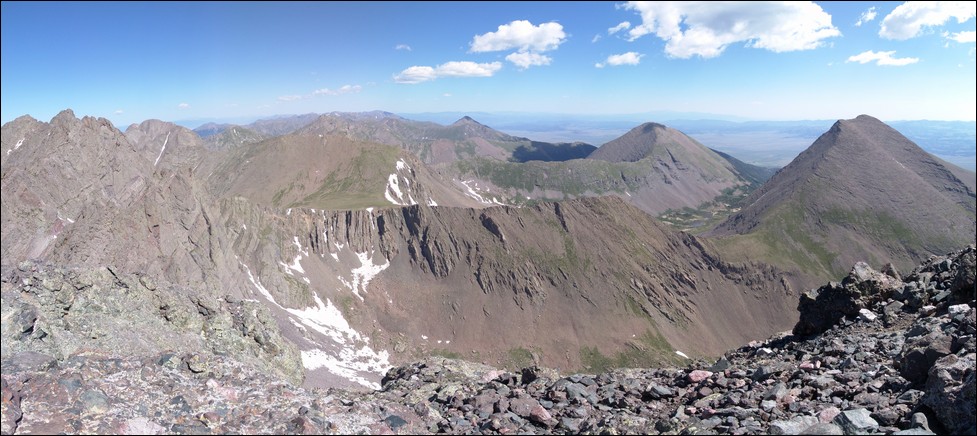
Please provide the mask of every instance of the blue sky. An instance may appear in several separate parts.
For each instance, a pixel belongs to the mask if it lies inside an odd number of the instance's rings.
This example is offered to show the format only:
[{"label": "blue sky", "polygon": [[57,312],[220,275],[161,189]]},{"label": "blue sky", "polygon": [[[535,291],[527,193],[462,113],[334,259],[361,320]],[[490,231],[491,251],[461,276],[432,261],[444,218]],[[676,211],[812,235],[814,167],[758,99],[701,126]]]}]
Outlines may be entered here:
[{"label": "blue sky", "polygon": [[700,4],[694,2],[618,3],[542,2],[470,3],[305,3],[2,3],[2,91],[2,123],[26,113],[45,121],[66,107],[81,115],[105,116],[119,126],[155,117],[162,120],[250,119],[278,114],[380,110],[404,113],[452,111],[492,112],[513,111],[582,114],[619,114],[658,111],[702,112],[765,120],[851,118],[863,112],[884,119],[975,120],[975,2],[868,2]]}]

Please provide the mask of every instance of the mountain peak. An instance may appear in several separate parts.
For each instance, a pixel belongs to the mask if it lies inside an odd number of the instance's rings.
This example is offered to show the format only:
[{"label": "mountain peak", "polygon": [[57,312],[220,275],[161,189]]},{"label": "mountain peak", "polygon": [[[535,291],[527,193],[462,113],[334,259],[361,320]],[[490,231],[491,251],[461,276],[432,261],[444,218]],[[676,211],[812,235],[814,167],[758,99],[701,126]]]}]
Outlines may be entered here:
[{"label": "mountain peak", "polygon": [[470,124],[479,125],[483,125],[469,116],[466,115],[461,118],[452,124],[453,125],[466,125]]},{"label": "mountain peak", "polygon": [[[632,129],[620,137],[606,143],[592,153],[588,158],[619,162],[635,162],[660,152],[666,148],[678,146],[683,147],[697,147],[695,141],[678,131],[661,124],[652,122],[646,122]],[[706,148],[701,145],[697,148]]]},{"label": "mountain peak", "polygon": [[77,118],[74,113],[72,109],[68,108],[61,111],[56,116],[51,119],[51,124],[62,124],[77,121]]}]

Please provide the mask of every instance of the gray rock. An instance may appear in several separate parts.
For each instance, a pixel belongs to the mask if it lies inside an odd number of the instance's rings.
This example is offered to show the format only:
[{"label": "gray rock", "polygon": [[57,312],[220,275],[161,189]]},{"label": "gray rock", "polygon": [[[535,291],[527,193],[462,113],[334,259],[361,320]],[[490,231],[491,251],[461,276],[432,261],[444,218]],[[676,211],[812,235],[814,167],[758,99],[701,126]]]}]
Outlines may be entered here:
[{"label": "gray rock", "polygon": [[818,424],[818,418],[811,416],[797,416],[789,420],[779,420],[771,422],[769,426],[769,433],[773,435],[795,435],[802,434],[809,428],[817,424]]},{"label": "gray rock", "polygon": [[975,353],[970,353],[961,357],[956,355],[949,355],[938,360],[930,370],[922,403],[928,406],[947,430],[955,434],[974,434],[977,424],[974,412],[975,408],[975,366],[977,359]]},{"label": "gray rock", "polygon": [[[928,334],[911,337],[908,337],[899,361],[899,373],[908,380],[914,383],[920,384],[926,381],[928,371],[939,358],[950,354],[952,339],[935,325],[930,324],[925,327],[930,329]],[[918,323],[913,328],[926,325]]]},{"label": "gray rock", "polygon": [[877,319],[877,315],[869,309],[863,308],[859,310],[859,318],[864,321],[868,322],[872,322]]},{"label": "gray rock", "polygon": [[844,430],[845,434],[854,434],[854,435],[875,433],[878,429],[880,425],[871,417],[871,413],[867,409],[861,408],[862,409],[847,410],[842,412],[835,418],[833,422],[839,425]]}]

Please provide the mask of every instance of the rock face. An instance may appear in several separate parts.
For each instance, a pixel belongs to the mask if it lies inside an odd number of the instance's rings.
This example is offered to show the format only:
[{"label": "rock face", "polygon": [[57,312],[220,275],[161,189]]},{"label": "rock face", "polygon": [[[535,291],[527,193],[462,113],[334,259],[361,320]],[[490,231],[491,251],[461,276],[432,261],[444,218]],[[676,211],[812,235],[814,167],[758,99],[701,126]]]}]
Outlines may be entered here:
[{"label": "rock face", "polygon": [[840,120],[746,200],[747,206],[714,229],[712,235],[729,237],[731,249],[792,263],[826,280],[841,274],[855,262],[867,261],[873,264],[892,262],[899,268],[908,269],[934,254],[941,254],[974,242],[977,205],[977,175],[936,158],[884,123],[867,115],[861,115],[854,119]]},{"label": "rock face", "polygon": [[[977,331],[975,301],[956,305],[945,299],[923,308],[884,312],[884,300],[868,307],[878,319],[841,320],[826,331],[805,337],[783,334],[727,352],[716,364],[695,359],[683,368],[624,369],[596,374],[563,375],[534,365],[514,372],[452,359],[431,358],[390,369],[382,381],[382,388],[376,392],[309,391],[273,380],[245,365],[206,354],[166,353],[137,358],[117,358],[81,353],[62,361],[38,352],[3,353],[3,430],[7,433],[107,432],[124,433],[259,433],[513,434],[972,434],[974,430],[974,365]],[[913,382],[900,374],[900,356],[906,354],[911,338],[939,331],[951,338],[951,353],[934,362],[924,382]],[[935,259],[908,274],[902,283],[917,283],[933,268],[967,268],[959,262],[975,250],[971,248]],[[935,281],[930,296],[940,295],[953,280]],[[852,286],[871,285],[873,274],[863,275],[853,279]]]}]

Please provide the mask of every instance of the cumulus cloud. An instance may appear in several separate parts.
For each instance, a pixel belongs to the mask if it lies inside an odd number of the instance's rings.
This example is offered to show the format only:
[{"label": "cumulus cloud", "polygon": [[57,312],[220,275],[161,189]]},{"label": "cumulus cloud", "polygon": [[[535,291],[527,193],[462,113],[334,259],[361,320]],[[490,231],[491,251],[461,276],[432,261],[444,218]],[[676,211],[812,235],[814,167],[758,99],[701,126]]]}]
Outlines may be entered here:
[{"label": "cumulus cloud", "polygon": [[510,23],[498,26],[498,31],[475,36],[470,44],[472,52],[485,52],[511,50],[543,52],[555,49],[566,40],[566,35],[563,26],[555,22],[548,22],[535,26],[528,20],[517,20]]},{"label": "cumulus cloud", "polygon": [[954,18],[960,23],[967,21],[977,15],[977,3],[970,1],[938,1],[934,2],[924,1],[910,1],[898,6],[882,20],[879,36],[888,39],[905,40],[919,35],[924,27],[941,25]]},{"label": "cumulus cloud", "polygon": [[356,93],[360,92],[363,88],[359,85],[351,85],[347,84],[337,89],[324,88],[313,91],[313,95],[333,95],[331,96]]},{"label": "cumulus cloud", "polygon": [[595,64],[595,67],[600,68],[607,66],[638,65],[641,58],[645,55],[635,52],[626,52],[626,53],[608,56],[608,58],[603,62]]},{"label": "cumulus cloud", "polygon": [[627,21],[623,21],[625,22],[622,22],[616,26],[612,27],[607,30],[608,35],[612,35],[617,33],[621,31],[629,29],[631,27],[631,23]]},{"label": "cumulus cloud", "polygon": [[395,50],[399,50],[412,51],[412,49],[409,45],[405,44],[399,44],[395,46]]},{"label": "cumulus cloud", "polygon": [[831,24],[831,16],[818,5],[812,2],[629,2],[623,7],[640,13],[643,22],[628,30],[629,40],[633,41],[645,35],[652,34],[666,41],[665,51],[670,57],[685,58],[696,56],[711,58],[720,55],[730,43],[744,42],[750,47],[782,52],[813,49],[819,47],[825,39],[842,35],[840,31]]},{"label": "cumulus cloud", "polygon": [[532,66],[538,66],[549,65],[552,60],[550,57],[540,54],[531,52],[518,52],[507,55],[505,59],[512,63],[521,69],[526,69]]},{"label": "cumulus cloud", "polygon": [[951,40],[960,43],[972,43],[977,42],[977,31],[963,31],[954,33],[944,32],[943,35],[947,40]]},{"label": "cumulus cloud", "polygon": [[490,77],[502,67],[501,62],[482,63],[478,63],[467,61],[452,61],[440,65],[436,67],[424,66],[412,66],[402,71],[393,77],[397,83],[410,84],[415,84],[437,79],[441,77]]},{"label": "cumulus cloud", "polygon": [[856,21],[855,26],[859,27],[863,24],[867,23],[874,20],[877,15],[876,8],[877,7],[873,6],[861,14],[858,20]]},{"label": "cumulus cloud", "polygon": [[877,52],[870,50],[850,57],[846,61],[846,63],[855,62],[862,64],[873,62],[880,66],[903,66],[913,64],[918,62],[919,58],[906,57],[904,58],[894,58],[895,51],[889,51]]},{"label": "cumulus cloud", "polygon": [[[522,69],[534,66],[548,65],[553,60],[548,56],[542,55],[543,52],[557,49],[566,39],[566,35],[561,24],[554,22],[550,22],[533,25],[529,20],[517,20],[510,23],[498,26],[497,32],[490,32],[475,36],[470,44],[470,52],[486,52],[512,50],[517,50],[506,57],[506,59]],[[595,37],[594,42],[599,38]]]},{"label": "cumulus cloud", "polygon": [[186,109],[190,107],[191,106],[187,103],[183,102],[179,104],[178,105],[178,109]]}]

